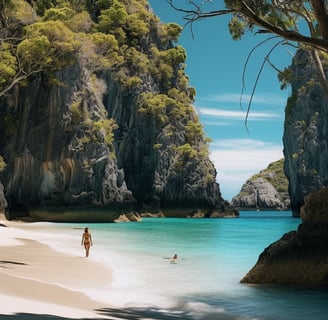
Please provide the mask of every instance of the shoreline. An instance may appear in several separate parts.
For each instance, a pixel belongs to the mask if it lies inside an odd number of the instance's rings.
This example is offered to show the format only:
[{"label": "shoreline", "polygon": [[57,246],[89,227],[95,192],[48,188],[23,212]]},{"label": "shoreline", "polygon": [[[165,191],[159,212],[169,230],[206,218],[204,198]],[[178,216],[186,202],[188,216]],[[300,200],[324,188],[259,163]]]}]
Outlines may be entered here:
[{"label": "shoreline", "polygon": [[[25,223],[6,221],[0,218],[0,289],[1,309],[0,314],[13,315],[20,313],[25,313],[59,316],[73,319],[90,318],[106,318],[99,310],[106,308],[114,308],[112,305],[95,300],[88,295],[88,290],[104,290],[112,284],[112,271],[109,267],[81,255],[76,256],[58,251],[43,242],[41,237],[31,229],[26,227]],[[81,247],[81,253],[84,254],[84,248]]]}]

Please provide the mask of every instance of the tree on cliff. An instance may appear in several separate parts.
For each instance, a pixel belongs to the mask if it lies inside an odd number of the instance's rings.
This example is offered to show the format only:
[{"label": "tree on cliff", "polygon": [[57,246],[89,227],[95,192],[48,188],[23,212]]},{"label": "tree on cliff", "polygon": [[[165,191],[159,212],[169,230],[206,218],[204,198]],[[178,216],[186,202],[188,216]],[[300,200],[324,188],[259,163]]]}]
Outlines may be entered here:
[{"label": "tree on cliff", "polygon": [[50,19],[36,22],[32,8],[27,2],[17,2],[16,7],[11,7],[10,2],[4,3],[4,0],[0,0],[0,8],[2,8],[0,19],[2,26],[0,30],[0,97],[4,95],[16,85],[22,83],[35,74],[42,73],[47,74],[49,79],[54,72],[63,68],[63,66],[71,64],[74,60],[74,52],[78,49],[78,44],[74,37],[73,33],[62,21]]},{"label": "tree on cliff", "polygon": [[[267,39],[259,44],[278,38],[282,38],[280,44],[289,44],[296,43],[298,46],[311,52],[312,57],[317,67],[320,83],[328,98],[328,84],[319,55],[328,56],[328,0],[312,0],[308,1],[296,0],[275,0],[271,1],[261,0],[225,0],[224,2],[215,0],[192,0],[188,1],[188,5],[182,7],[176,4],[180,2],[176,0],[167,0],[170,5],[177,10],[183,13],[186,24],[191,26],[195,22],[203,19],[225,15],[230,15],[229,29],[233,39],[238,41],[247,31],[257,34],[264,34],[269,35]],[[277,70],[279,79],[283,82],[282,88],[290,82],[292,76],[288,68],[282,71]],[[269,62],[270,54],[278,44],[274,44],[272,49],[264,59]]]}]

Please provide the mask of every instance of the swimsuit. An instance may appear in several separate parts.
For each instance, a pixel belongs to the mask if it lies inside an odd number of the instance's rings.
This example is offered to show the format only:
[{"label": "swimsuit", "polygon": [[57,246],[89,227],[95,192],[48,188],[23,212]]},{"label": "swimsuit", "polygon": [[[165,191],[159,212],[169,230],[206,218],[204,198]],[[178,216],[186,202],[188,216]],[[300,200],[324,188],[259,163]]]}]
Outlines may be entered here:
[{"label": "swimsuit", "polygon": [[89,233],[85,233],[84,236],[84,244],[87,245],[90,243],[90,238]]}]

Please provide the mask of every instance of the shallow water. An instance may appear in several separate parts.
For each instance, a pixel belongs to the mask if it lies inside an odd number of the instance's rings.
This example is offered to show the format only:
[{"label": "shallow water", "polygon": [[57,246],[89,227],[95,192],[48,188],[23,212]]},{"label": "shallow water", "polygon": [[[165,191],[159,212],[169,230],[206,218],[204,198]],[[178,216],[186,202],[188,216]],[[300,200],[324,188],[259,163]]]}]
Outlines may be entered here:
[{"label": "shallow water", "polygon": [[[164,311],[167,317],[190,319],[225,319],[306,320],[313,319],[320,320],[327,319],[327,292],[304,290],[294,288],[262,286],[252,286],[240,284],[240,280],[256,262],[263,249],[289,231],[296,230],[301,220],[291,217],[291,212],[267,212],[242,211],[239,219],[212,219],[146,218],[140,223],[100,224],[88,224],[94,240],[90,258],[109,265],[112,269],[114,280],[111,286],[104,284],[104,288],[95,290],[86,288],[88,294],[98,299],[114,305],[141,310],[151,310]],[[75,254],[83,255],[80,241],[84,224],[47,224],[39,223],[40,229],[45,241],[50,240],[56,248]],[[172,263],[170,257],[178,253],[177,263]],[[146,319],[152,319],[148,314]]]}]

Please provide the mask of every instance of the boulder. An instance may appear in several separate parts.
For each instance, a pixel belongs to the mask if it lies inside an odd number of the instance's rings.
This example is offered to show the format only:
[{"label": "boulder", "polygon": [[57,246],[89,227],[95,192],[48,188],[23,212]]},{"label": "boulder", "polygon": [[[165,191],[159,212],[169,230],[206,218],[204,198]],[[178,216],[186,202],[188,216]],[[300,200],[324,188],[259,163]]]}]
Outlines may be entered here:
[{"label": "boulder", "polygon": [[232,205],[239,208],[256,209],[260,208],[263,209],[286,209],[285,204],[282,200],[280,195],[274,187],[265,179],[260,177],[252,180],[249,180],[243,185],[239,194],[232,199]]},{"label": "boulder", "polygon": [[304,198],[304,205],[301,210],[301,214],[302,222],[296,231],[292,231],[284,235],[281,239],[267,247],[260,256],[256,264],[245,276],[241,281],[242,283],[263,284],[272,284],[295,285],[312,288],[328,288],[328,221],[327,216],[328,208],[328,186],[315,193],[311,193]]},{"label": "boulder", "polygon": [[290,209],[290,201],[288,193],[288,181],[286,176],[284,173],[284,159],[280,159],[280,160],[270,163],[267,168],[260,171],[245,182],[242,187],[240,192],[232,199],[233,206],[242,209],[246,209],[283,210]]}]

